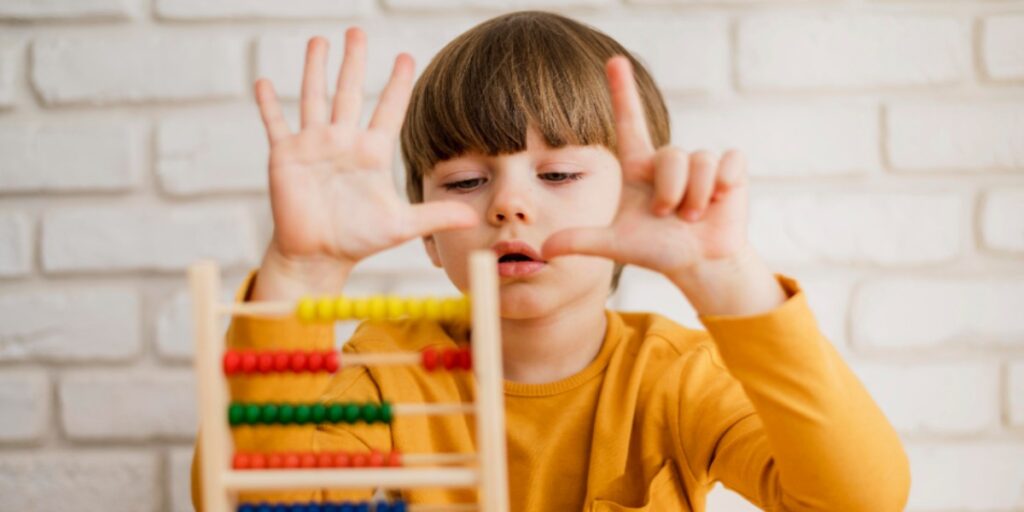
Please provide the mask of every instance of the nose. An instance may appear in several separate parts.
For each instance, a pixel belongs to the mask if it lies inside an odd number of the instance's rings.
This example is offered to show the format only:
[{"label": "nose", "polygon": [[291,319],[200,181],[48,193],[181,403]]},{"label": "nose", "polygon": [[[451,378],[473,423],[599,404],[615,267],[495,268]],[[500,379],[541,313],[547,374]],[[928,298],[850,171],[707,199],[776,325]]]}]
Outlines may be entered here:
[{"label": "nose", "polygon": [[496,187],[496,193],[488,212],[488,219],[494,224],[499,225],[513,220],[521,222],[533,222],[533,214],[529,204],[527,187],[517,184],[504,183],[503,186]]}]

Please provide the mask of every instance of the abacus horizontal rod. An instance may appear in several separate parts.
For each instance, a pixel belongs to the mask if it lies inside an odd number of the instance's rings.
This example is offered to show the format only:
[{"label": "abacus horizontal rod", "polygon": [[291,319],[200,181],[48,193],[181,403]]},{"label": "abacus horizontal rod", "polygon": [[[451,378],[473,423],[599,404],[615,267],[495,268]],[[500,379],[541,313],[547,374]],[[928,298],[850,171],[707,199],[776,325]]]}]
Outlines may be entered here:
[{"label": "abacus horizontal rod", "polygon": [[279,301],[258,301],[242,303],[218,304],[216,310],[218,315],[245,316],[295,316],[295,303]]},{"label": "abacus horizontal rod", "polygon": [[339,366],[345,367],[352,366],[377,366],[400,365],[417,365],[422,362],[423,356],[418,352],[397,352],[393,353],[377,353],[355,354],[343,354],[339,359]]},{"label": "abacus horizontal rod", "polygon": [[397,416],[402,415],[432,415],[455,414],[471,414],[475,412],[476,408],[475,404],[471,403],[406,403],[402,404],[392,404],[393,415]]},{"label": "abacus horizontal rod", "polygon": [[448,488],[461,488],[476,487],[479,479],[478,470],[474,468],[379,468],[339,471],[331,471],[316,469],[260,470],[233,470],[225,472],[222,479],[224,488],[229,491],[258,490],[295,490],[325,488],[374,488],[380,486],[392,488],[410,488],[425,487]]},{"label": "abacus horizontal rod", "polygon": [[416,454],[403,453],[401,456],[403,466],[424,465],[438,465],[461,464],[471,463],[476,461],[477,457],[475,453],[442,453],[432,454],[430,453]]}]

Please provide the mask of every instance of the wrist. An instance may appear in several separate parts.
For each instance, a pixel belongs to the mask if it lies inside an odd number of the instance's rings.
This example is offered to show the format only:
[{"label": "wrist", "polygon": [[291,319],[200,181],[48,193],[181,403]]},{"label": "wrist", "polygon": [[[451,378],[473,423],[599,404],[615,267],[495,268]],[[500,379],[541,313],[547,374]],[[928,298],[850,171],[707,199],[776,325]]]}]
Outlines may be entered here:
[{"label": "wrist", "polygon": [[702,262],[668,276],[700,315],[753,315],[771,310],[785,302],[787,295],[768,266],[760,258],[749,244],[745,244],[742,248],[730,257]]},{"label": "wrist", "polygon": [[272,240],[266,251],[256,276],[251,297],[252,300],[296,300],[304,296],[335,295],[340,294],[346,280],[355,264],[326,256],[319,256],[307,258],[297,258],[284,255],[278,249],[276,243]]}]

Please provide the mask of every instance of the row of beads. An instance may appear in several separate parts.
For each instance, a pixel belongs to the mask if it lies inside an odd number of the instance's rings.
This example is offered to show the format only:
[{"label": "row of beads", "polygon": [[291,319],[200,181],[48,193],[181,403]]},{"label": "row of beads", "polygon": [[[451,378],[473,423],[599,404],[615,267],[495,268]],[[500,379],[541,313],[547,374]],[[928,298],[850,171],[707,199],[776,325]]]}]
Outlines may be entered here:
[{"label": "row of beads", "polygon": [[356,319],[389,320],[405,317],[417,319],[421,318],[440,321],[450,321],[469,318],[470,302],[468,297],[452,298],[404,298],[381,295],[362,298],[332,297],[315,298],[306,296],[298,302],[296,314],[300,320],[308,322]]},{"label": "row of beads", "polygon": [[305,372],[318,372],[322,371],[332,373],[339,369],[339,357],[336,351],[273,351],[259,352],[230,350],[223,355],[223,369],[226,376],[238,373]]},{"label": "row of beads", "polygon": [[407,512],[408,508],[404,501],[396,499],[390,503],[384,502],[352,502],[348,501],[338,502],[325,502],[319,503],[315,502],[286,504],[254,503],[243,503],[236,508],[237,512],[372,512]]},{"label": "row of beads", "polygon": [[375,467],[400,467],[402,463],[400,452],[394,451],[386,453],[374,450],[366,453],[329,452],[277,453],[264,454],[260,453],[236,453],[233,458],[233,468],[238,470],[255,469],[285,469],[308,468],[352,468]]},{"label": "row of beads", "polygon": [[421,361],[424,368],[428,371],[433,371],[440,366],[448,370],[460,369],[469,370],[472,368],[472,355],[469,348],[445,348],[440,350],[432,347],[425,348],[421,355]]},{"label": "row of beads", "polygon": [[298,425],[328,423],[356,423],[360,421],[370,424],[377,422],[390,423],[393,416],[391,403],[385,401],[379,404],[367,403],[361,405],[356,403],[308,404],[269,403],[263,404],[234,402],[230,404],[228,410],[228,419],[230,426],[249,425],[293,424]]}]

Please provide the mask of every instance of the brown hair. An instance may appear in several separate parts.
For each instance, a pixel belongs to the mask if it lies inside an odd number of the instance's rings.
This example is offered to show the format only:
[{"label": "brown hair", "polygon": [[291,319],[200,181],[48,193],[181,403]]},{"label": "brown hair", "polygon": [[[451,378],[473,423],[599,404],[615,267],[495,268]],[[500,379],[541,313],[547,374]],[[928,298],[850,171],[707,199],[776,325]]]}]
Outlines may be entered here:
[{"label": "brown hair", "polygon": [[[411,203],[423,202],[423,177],[438,163],[473,151],[493,156],[526,150],[526,127],[534,125],[550,147],[601,144],[613,152],[617,151],[614,118],[604,67],[607,60],[616,55],[628,56],[632,64],[653,146],[659,147],[670,142],[669,116],[661,94],[644,66],[627,50],[610,37],[591,27],[557,14],[538,11],[522,11],[499,16],[483,22],[455,38],[434,57],[415,84],[401,133],[401,151],[406,174],[406,192]],[[617,289],[623,265],[616,262],[610,291]]]}]

